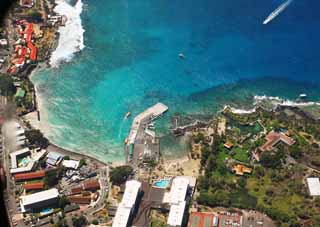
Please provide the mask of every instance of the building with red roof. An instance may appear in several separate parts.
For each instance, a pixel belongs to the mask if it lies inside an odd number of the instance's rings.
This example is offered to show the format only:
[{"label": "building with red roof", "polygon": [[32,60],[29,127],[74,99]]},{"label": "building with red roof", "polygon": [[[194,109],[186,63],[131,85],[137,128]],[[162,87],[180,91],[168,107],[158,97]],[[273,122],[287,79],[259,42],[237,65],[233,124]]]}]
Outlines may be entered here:
[{"label": "building with red roof", "polygon": [[24,189],[27,190],[40,190],[44,189],[44,183],[42,182],[37,182],[35,183],[28,183],[23,185]]},{"label": "building with red roof", "polygon": [[36,179],[43,178],[45,175],[45,171],[41,170],[41,171],[32,172],[28,173],[15,174],[14,177],[15,181],[20,181]]}]

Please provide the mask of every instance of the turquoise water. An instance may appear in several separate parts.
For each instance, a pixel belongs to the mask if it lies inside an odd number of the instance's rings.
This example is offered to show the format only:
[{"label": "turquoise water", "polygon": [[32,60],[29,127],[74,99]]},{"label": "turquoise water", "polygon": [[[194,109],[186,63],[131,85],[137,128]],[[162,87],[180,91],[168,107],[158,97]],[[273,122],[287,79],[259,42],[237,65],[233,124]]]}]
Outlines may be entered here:
[{"label": "turquoise water", "polygon": [[169,186],[170,182],[170,180],[160,180],[156,182],[155,181],[154,186],[161,188],[167,188]]},{"label": "turquoise water", "polygon": [[[282,1],[230,0],[169,1],[147,0],[110,0],[106,1],[92,0],[84,0],[85,7],[82,16],[86,48],[74,57],[70,63],[61,64],[59,68],[42,70],[33,79],[44,102],[43,106],[48,112],[48,123],[51,130],[45,133],[53,142],[64,147],[93,155],[107,161],[124,160],[123,143],[133,119],[124,120],[124,115],[130,110],[134,116],[159,100],[169,106],[169,112],[155,124],[160,135],[164,135],[162,147],[166,155],[177,156],[185,153],[187,149],[186,143],[166,135],[170,124],[170,117],[176,113],[197,114],[212,114],[227,103],[240,106],[251,101],[252,96],[258,94],[294,98],[301,93],[307,93],[311,99],[318,100],[320,96],[318,62],[320,50],[320,33],[317,28],[320,20],[320,16],[316,10],[320,4],[317,0],[295,1],[269,25],[263,26],[262,21]],[[184,53],[185,59],[178,58],[178,53]]]}]

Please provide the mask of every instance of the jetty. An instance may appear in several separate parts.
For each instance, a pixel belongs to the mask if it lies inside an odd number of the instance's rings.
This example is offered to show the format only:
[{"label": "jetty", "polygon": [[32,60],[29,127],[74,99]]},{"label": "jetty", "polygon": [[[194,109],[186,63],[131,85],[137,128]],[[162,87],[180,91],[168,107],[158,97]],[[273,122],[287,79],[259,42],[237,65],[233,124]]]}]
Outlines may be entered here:
[{"label": "jetty", "polygon": [[134,167],[138,164],[139,160],[141,160],[143,155],[147,155],[151,158],[159,153],[159,141],[156,139],[155,134],[149,126],[153,121],[163,115],[168,109],[168,107],[162,103],[158,103],[153,106],[147,109],[135,117],[132,124],[129,134],[126,140],[126,144],[125,148],[126,152],[126,159],[127,163],[131,163]]}]

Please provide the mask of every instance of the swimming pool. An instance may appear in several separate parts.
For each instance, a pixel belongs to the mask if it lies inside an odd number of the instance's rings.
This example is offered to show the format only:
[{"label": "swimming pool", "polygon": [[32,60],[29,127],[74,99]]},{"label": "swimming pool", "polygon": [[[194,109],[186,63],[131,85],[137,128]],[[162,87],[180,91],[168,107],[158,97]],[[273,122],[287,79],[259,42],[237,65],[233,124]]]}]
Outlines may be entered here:
[{"label": "swimming pool", "polygon": [[23,167],[27,166],[30,160],[30,158],[28,157],[24,157],[26,158],[21,159],[18,165],[19,167]]},{"label": "swimming pool", "polygon": [[167,188],[169,186],[170,182],[170,180],[168,179],[161,179],[163,180],[156,181],[154,184],[155,187],[163,188]]}]

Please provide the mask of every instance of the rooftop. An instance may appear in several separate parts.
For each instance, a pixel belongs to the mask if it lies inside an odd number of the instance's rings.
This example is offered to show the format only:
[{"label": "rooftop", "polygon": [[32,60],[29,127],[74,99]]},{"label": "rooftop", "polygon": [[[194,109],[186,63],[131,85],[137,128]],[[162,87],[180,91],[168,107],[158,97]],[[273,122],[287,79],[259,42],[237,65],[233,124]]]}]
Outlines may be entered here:
[{"label": "rooftop", "polygon": [[176,204],[180,202],[185,201],[186,196],[188,187],[189,186],[189,182],[188,178],[179,176],[181,177],[175,177],[172,182],[170,193],[170,203],[172,204]]},{"label": "rooftop", "polygon": [[21,203],[24,206],[40,202],[55,198],[57,198],[59,195],[58,189],[54,188],[52,189],[51,189],[28,195],[22,196],[20,197]]},{"label": "rooftop", "polygon": [[282,132],[278,133],[278,132],[271,131],[266,137],[267,142],[261,146],[260,145],[260,150],[263,151],[269,150],[268,151],[272,150],[277,143],[281,141],[282,142],[290,146],[294,144],[295,142],[294,140],[283,133]]},{"label": "rooftop", "polygon": [[319,178],[311,177],[313,178],[307,178],[307,182],[309,190],[311,196],[320,196],[320,183]]},{"label": "rooftop", "polygon": [[45,176],[45,171],[38,171],[34,172],[28,173],[23,173],[14,175],[14,179],[17,181],[22,180],[28,180],[32,179],[41,178]]},{"label": "rooftop", "polygon": [[43,189],[44,187],[44,183],[42,182],[39,182],[35,183],[28,183],[23,185],[24,189],[27,190],[32,190]]},{"label": "rooftop", "polygon": [[183,219],[186,206],[186,201],[184,201],[177,204],[171,205],[170,208],[167,224],[170,226],[181,226]]},{"label": "rooftop", "polygon": [[132,208],[134,205],[139,192],[141,186],[141,182],[135,180],[131,180],[126,182],[126,186],[125,190],[121,203],[121,205],[128,208]]},{"label": "rooftop", "polygon": [[115,218],[114,216],[112,227],[127,227],[128,225],[129,218],[131,213],[131,208],[127,208],[122,206],[119,206],[116,213]]}]

